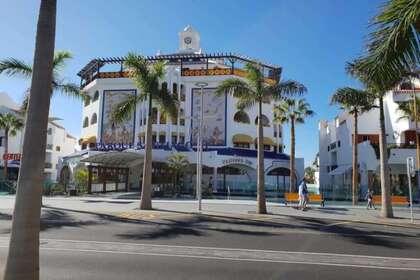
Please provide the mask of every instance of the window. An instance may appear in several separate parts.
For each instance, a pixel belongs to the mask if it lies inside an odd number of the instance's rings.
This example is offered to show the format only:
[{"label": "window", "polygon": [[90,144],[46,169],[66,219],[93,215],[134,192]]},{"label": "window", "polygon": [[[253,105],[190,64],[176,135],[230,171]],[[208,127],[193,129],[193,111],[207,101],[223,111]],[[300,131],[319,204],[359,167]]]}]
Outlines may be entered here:
[{"label": "window", "polygon": [[97,115],[98,114],[94,113],[91,118],[91,120],[90,124],[92,125],[97,123]]},{"label": "window", "polygon": [[[263,113],[261,117],[262,123],[262,125],[265,127],[269,127],[269,120]],[[255,120],[255,125],[259,124],[258,123],[258,116]]]},{"label": "window", "polygon": [[61,149],[61,147],[60,146],[56,146],[56,151],[60,151]]},{"label": "window", "polygon": [[87,148],[87,144],[85,142],[83,145],[82,143],[81,149],[84,150]]},{"label": "window", "polygon": [[165,134],[161,135],[159,137],[159,143],[164,144],[166,142],[166,138]]},{"label": "window", "polygon": [[47,144],[47,148],[48,150],[52,150],[53,149],[53,145],[51,144]]},{"label": "window", "polygon": [[181,84],[180,87],[181,90],[180,95],[180,99],[183,103],[184,102],[186,98],[185,93],[185,88],[183,84]]},{"label": "window", "polygon": [[174,95],[177,95],[178,91],[177,90],[178,88],[177,83],[173,83],[172,87],[172,91]]},{"label": "window", "polygon": [[85,107],[89,105],[90,103],[90,97],[85,97],[84,100],[84,105]]},{"label": "window", "polygon": [[156,135],[152,135],[152,142],[153,144],[156,143],[157,138]]},{"label": "window", "polygon": [[95,91],[92,102],[94,102],[98,100],[99,98],[99,91]]},{"label": "window", "polygon": [[184,126],[185,124],[185,119],[181,118],[183,119],[180,119],[180,126]]},{"label": "window", "polygon": [[89,126],[89,121],[88,117],[85,117],[84,120],[83,124],[83,128],[85,128]]},{"label": "window", "polygon": [[177,136],[176,135],[172,135],[171,139],[172,143],[173,144],[177,144]]},{"label": "window", "polygon": [[185,137],[184,136],[180,136],[179,138],[179,142],[180,144],[184,144],[185,140]]},{"label": "window", "polygon": [[157,124],[157,120],[158,110],[155,106],[153,109],[152,107],[152,117],[151,115],[152,120],[152,124]]},{"label": "window", "polygon": [[168,86],[167,82],[163,82],[161,86],[162,88],[162,90],[166,90],[167,91],[168,90]]},{"label": "window", "polygon": [[160,115],[160,124],[166,124],[166,114],[162,113]]},{"label": "window", "polygon": [[0,137],[0,147],[3,146],[3,137]]},{"label": "window", "polygon": [[48,128],[47,133],[48,135],[52,135],[52,128],[50,128],[52,127]]},{"label": "window", "polygon": [[249,124],[250,122],[250,121],[249,117],[247,113],[243,111],[239,111],[237,112],[236,112],[234,116],[234,120],[235,122]]},{"label": "window", "polygon": [[264,145],[264,150],[266,151],[270,151],[271,150],[271,146],[269,145]]},{"label": "window", "polygon": [[338,141],[337,144],[338,147],[342,146],[341,145],[341,141]]}]

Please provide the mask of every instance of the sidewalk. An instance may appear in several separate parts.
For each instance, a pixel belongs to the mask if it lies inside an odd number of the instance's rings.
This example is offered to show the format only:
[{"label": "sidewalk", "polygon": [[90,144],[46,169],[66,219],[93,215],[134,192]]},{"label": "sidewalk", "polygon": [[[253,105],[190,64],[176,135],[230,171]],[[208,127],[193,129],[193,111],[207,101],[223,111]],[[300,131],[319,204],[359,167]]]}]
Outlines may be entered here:
[{"label": "sidewalk", "polygon": [[[175,212],[191,214],[198,214],[221,216],[263,219],[279,219],[289,217],[302,217],[316,219],[330,219],[339,223],[344,222],[351,222],[368,223],[395,226],[403,226],[420,228],[420,209],[417,205],[413,208],[414,218],[414,223],[410,222],[410,209],[407,207],[393,207],[395,218],[389,219],[384,219],[380,217],[380,210],[366,210],[364,205],[354,207],[345,205],[334,205],[329,201],[324,208],[317,205],[310,205],[306,212],[296,209],[295,205],[284,206],[284,204],[280,203],[267,202],[268,215],[260,215],[256,214],[256,202],[249,200],[228,200],[202,199],[202,211],[198,212],[198,204],[196,200],[185,200],[153,199],[153,205],[154,211]],[[88,197],[43,197],[43,204],[47,206],[75,210],[106,213],[139,212],[139,199],[118,199],[107,196]],[[2,196],[0,199],[0,210],[12,210],[14,206],[14,196]]]}]

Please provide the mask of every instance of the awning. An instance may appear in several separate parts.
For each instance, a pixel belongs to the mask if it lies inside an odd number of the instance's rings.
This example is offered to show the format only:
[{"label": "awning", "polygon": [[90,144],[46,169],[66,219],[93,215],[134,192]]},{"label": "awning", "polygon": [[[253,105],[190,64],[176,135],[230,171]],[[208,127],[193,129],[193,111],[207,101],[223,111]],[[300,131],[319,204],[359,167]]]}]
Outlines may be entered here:
[{"label": "awning", "polygon": [[96,143],[97,139],[96,141],[96,136],[87,136],[89,137],[80,138],[79,141],[79,145],[94,143]]},{"label": "awning", "polygon": [[[272,146],[270,145],[275,145],[274,141],[270,138],[266,137],[264,137],[263,139],[263,143],[264,145],[268,145]],[[257,144],[258,138],[255,138],[254,142]]]},{"label": "awning", "polygon": [[342,165],[338,167],[337,168],[330,172],[329,171],[329,175],[341,175],[345,173],[353,167],[350,165]]},{"label": "awning", "polygon": [[143,157],[144,156],[139,153],[135,152],[121,151],[123,152],[114,151],[110,152],[104,152],[92,155],[80,161],[83,162],[99,164],[100,164],[111,167],[126,167],[131,163],[136,160],[142,159]]},{"label": "awning", "polygon": [[232,142],[235,143],[252,143],[252,137],[248,135],[242,134],[235,134],[232,138]]}]

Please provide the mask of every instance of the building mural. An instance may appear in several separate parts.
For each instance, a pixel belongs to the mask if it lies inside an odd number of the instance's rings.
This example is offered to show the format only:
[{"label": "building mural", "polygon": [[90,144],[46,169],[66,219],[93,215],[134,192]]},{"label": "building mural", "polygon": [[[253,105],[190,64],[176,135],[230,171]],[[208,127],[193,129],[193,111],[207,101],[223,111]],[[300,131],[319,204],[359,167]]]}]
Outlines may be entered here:
[{"label": "building mural", "polygon": [[[203,89],[204,98],[203,102],[204,106],[203,123],[203,143],[209,146],[226,146],[226,95],[218,96],[214,93],[215,89]],[[193,145],[197,145],[197,139],[199,128],[199,120],[201,112],[201,89],[195,88],[192,91],[192,130],[191,141]]]},{"label": "building mural", "polygon": [[131,117],[125,121],[121,123],[115,123],[112,119],[112,111],[116,105],[125,100],[129,94],[136,94],[136,90],[105,90],[104,93],[103,114],[102,119],[101,141],[105,144],[112,143],[117,143],[128,144],[133,143],[134,134],[134,130],[135,112],[133,112]]}]

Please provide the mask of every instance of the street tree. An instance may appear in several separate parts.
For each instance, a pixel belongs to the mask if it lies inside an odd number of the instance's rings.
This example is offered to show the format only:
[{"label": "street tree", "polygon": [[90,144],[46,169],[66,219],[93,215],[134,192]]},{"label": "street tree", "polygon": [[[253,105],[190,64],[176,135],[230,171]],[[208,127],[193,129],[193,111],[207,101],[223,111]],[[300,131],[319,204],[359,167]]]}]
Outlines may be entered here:
[{"label": "street tree", "polygon": [[145,147],[141,196],[140,209],[147,210],[152,209],[152,202],[151,198],[152,192],[152,106],[154,101],[160,107],[161,113],[170,116],[173,121],[177,119],[178,105],[178,101],[176,95],[169,92],[167,88],[160,85],[160,81],[164,78],[165,72],[165,63],[161,61],[157,62],[150,62],[142,56],[133,53],[129,53],[126,58],[124,63],[130,73],[131,78],[139,90],[140,88],[140,93],[136,95],[130,95],[124,100],[118,104],[113,108],[112,117],[115,122],[120,123],[128,119],[136,109],[137,104],[148,101],[148,113],[146,126],[145,143]]},{"label": "street tree", "polygon": [[267,213],[265,194],[264,167],[263,121],[262,117],[263,113],[263,103],[268,103],[273,100],[279,101],[286,97],[301,95],[307,91],[305,86],[298,82],[291,80],[277,81],[271,84],[267,82],[262,71],[262,67],[258,64],[246,63],[245,68],[247,73],[245,79],[235,78],[230,78],[223,81],[216,89],[216,94],[219,95],[229,94],[238,99],[236,107],[240,110],[246,110],[258,105],[257,142],[257,155],[258,159],[257,178],[257,213],[262,214]]},{"label": "street tree", "polygon": [[290,192],[296,192],[296,178],[295,155],[295,125],[304,123],[306,117],[310,117],[314,115],[314,111],[310,109],[310,105],[306,101],[305,99],[296,99],[289,98],[282,100],[279,104],[275,106],[274,111],[278,117],[281,123],[288,123],[290,126],[290,137],[291,142],[290,147]]},{"label": "street tree", "polygon": [[352,157],[352,204],[356,205],[358,200],[359,182],[358,153],[358,149],[357,145],[358,141],[358,118],[361,113],[371,110],[374,106],[374,97],[368,91],[364,90],[357,89],[349,87],[346,87],[337,89],[335,93],[331,97],[331,104],[337,104],[343,109],[353,116],[353,134]]},{"label": "street tree", "polygon": [[28,102],[27,115],[24,132],[21,163],[17,186],[17,191],[13,216],[11,233],[4,280],[10,280],[39,279],[39,243],[40,221],[42,194],[42,185],[44,174],[45,156],[50,99],[52,90],[55,36],[56,18],[56,0],[41,0],[37,26],[35,50],[31,84]]},{"label": "street tree", "polygon": [[174,177],[173,176],[174,184],[174,188],[175,192],[179,195],[181,195],[181,188],[179,185],[179,181],[180,175],[186,171],[190,164],[187,158],[184,154],[180,153],[173,153],[167,158],[167,162],[169,169],[173,171]]}]

